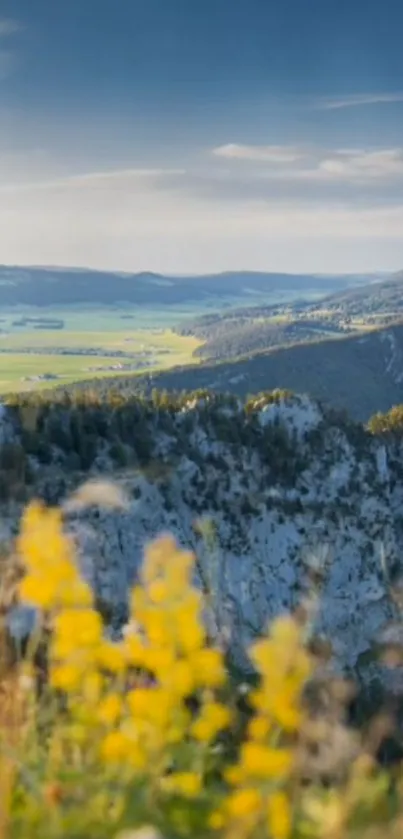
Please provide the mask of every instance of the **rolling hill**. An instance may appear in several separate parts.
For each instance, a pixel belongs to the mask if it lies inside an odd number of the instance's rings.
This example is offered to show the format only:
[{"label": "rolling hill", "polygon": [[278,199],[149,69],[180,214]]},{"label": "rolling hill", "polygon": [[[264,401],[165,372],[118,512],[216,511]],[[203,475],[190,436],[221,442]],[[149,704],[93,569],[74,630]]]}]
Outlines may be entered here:
[{"label": "rolling hill", "polygon": [[358,315],[362,316],[390,314],[395,315],[403,311],[403,270],[378,283],[365,284],[358,288],[347,289],[333,294],[323,300],[318,308],[342,311],[349,316]]},{"label": "rolling hill", "polygon": [[58,307],[66,305],[115,305],[121,303],[164,305],[177,305],[182,303],[203,301],[207,299],[219,301],[223,298],[240,298],[246,301],[266,295],[276,294],[297,296],[309,293],[324,294],[354,286],[369,279],[358,275],[322,276],[316,275],[268,273],[240,271],[203,276],[170,277],[148,272],[132,274],[84,269],[0,266],[0,307],[19,306],[49,306]]},{"label": "rolling hill", "polygon": [[309,342],[345,334],[365,333],[367,328],[389,326],[401,319],[403,312],[403,271],[385,279],[338,291],[314,301],[306,299],[284,301],[269,305],[253,306],[244,306],[202,315],[179,323],[175,330],[180,334],[197,338],[203,342],[195,354],[207,359],[223,361],[240,356],[277,347]]}]

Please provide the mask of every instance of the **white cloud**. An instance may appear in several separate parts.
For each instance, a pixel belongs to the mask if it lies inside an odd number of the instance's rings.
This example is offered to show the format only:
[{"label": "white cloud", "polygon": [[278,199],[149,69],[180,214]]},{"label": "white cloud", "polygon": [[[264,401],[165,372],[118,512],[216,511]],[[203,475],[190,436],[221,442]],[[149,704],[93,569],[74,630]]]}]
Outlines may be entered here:
[{"label": "white cloud", "polygon": [[[312,146],[272,146],[228,144],[212,150],[214,155],[225,158],[236,166],[239,161],[262,164],[259,173],[260,179],[288,182],[322,182],[358,184],[370,184],[376,181],[386,182],[403,177],[403,147],[376,149],[328,149]],[[255,165],[253,171],[256,177]]]},{"label": "white cloud", "polygon": [[383,180],[403,177],[403,149],[399,148],[364,152],[362,151],[340,151],[332,156],[321,160],[319,164],[319,172],[329,177],[353,181]]},{"label": "white cloud", "polygon": [[347,108],[385,104],[403,103],[403,92],[394,92],[396,93],[360,94],[337,98],[330,98],[319,101],[316,106],[318,109],[327,110],[335,110]]},{"label": "white cloud", "polygon": [[300,159],[303,154],[300,150],[291,146],[261,145],[246,145],[234,143],[230,143],[213,149],[213,155],[231,160],[240,160],[280,164],[294,163]]}]

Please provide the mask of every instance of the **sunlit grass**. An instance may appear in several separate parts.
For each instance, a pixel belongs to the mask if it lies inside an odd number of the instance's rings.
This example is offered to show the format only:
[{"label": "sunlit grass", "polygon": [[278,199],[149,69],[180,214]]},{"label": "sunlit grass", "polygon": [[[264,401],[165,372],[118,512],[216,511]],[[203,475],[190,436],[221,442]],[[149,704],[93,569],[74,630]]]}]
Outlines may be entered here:
[{"label": "sunlit grass", "polygon": [[[0,338],[0,393],[29,390],[33,387],[47,388],[60,384],[67,384],[82,380],[124,374],[125,370],[96,370],[100,367],[111,367],[117,364],[127,365],[136,364],[136,360],[129,356],[139,354],[146,352],[145,360],[151,363],[146,367],[138,366],[138,370],[127,369],[128,374],[150,372],[188,363],[197,363],[198,359],[193,359],[193,352],[200,345],[200,341],[192,337],[178,335],[169,330],[139,330],[116,332],[72,332],[64,330],[27,330],[17,334],[6,335]],[[98,355],[52,353],[52,349],[68,349],[70,353],[75,350],[95,349],[102,354]],[[40,376],[48,373],[57,376],[57,380],[33,382],[22,381],[25,377]],[[107,354],[116,351],[123,351],[129,355],[124,357]],[[1,352],[3,348],[12,352]]]}]

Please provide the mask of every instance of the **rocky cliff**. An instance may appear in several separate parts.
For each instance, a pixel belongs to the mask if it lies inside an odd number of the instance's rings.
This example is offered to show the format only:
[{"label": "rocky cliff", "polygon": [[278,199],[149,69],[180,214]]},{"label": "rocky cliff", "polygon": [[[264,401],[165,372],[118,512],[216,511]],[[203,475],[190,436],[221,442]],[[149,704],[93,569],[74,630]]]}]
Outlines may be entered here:
[{"label": "rocky cliff", "polygon": [[[193,548],[197,556],[197,582],[211,594],[210,621],[228,637],[234,662],[241,668],[247,667],[246,647],[274,615],[297,607],[313,574],[321,586],[316,631],[331,640],[336,658],[346,670],[368,667],[373,646],[386,626],[398,616],[390,590],[403,575],[402,540],[403,463],[399,444],[387,445],[358,426],[329,413],[307,397],[275,393],[256,397],[246,404],[231,398],[208,395],[183,399],[176,409],[156,409],[148,418],[153,455],[146,466],[133,464],[114,473],[128,500],[125,510],[86,509],[69,515],[69,526],[77,535],[83,569],[116,626],[124,621],[127,593],[138,572],[145,543],[165,530],[173,533],[181,545]],[[101,446],[91,475],[110,474],[112,468],[107,449]],[[61,453],[56,452],[54,474],[60,469]]]}]

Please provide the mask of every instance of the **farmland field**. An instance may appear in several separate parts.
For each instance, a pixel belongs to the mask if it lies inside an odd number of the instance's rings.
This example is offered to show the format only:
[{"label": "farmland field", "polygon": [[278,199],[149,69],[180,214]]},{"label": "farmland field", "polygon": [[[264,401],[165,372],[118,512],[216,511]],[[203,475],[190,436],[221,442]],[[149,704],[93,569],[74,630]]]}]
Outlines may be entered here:
[{"label": "farmland field", "polygon": [[[133,310],[81,309],[44,310],[27,309],[0,312],[0,393],[28,390],[59,385],[104,375],[133,374],[162,369],[191,362],[192,354],[201,342],[191,336],[178,336],[169,327],[180,319],[180,314],[171,310],[159,312],[145,308]],[[50,328],[59,320],[64,324],[63,328]]]}]

